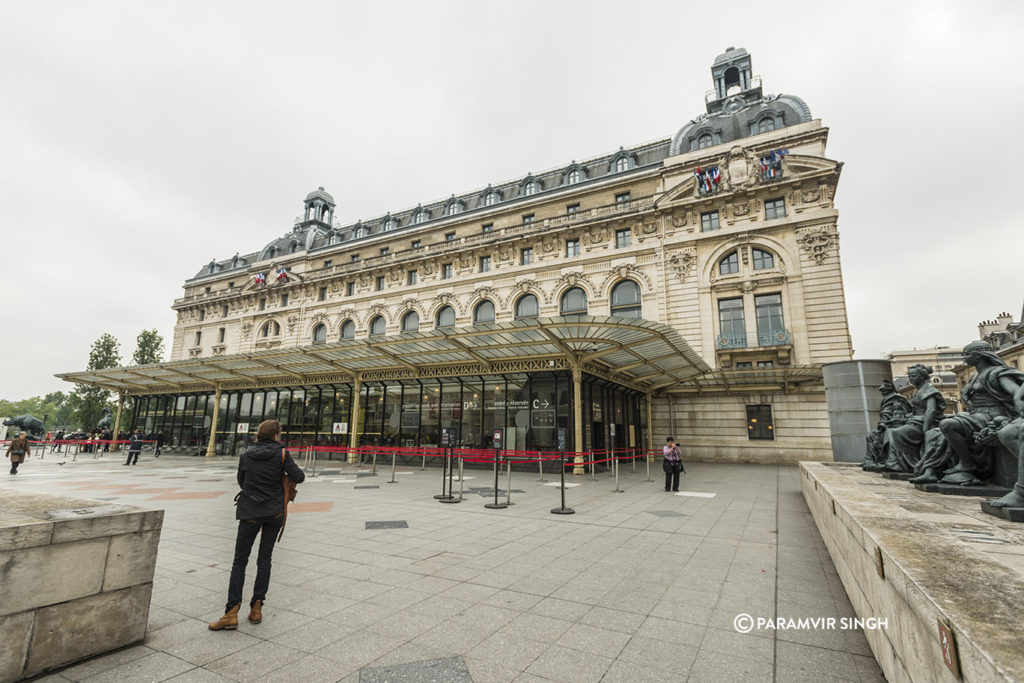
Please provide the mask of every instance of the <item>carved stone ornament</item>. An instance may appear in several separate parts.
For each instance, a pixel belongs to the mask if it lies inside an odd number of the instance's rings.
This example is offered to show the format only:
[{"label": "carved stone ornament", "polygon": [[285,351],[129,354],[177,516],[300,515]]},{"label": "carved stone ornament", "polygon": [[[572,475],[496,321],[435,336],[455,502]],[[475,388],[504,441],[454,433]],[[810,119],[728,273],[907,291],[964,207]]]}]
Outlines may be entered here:
[{"label": "carved stone ornament", "polygon": [[511,260],[513,256],[513,252],[512,245],[506,243],[498,246],[498,252],[497,250],[498,259],[502,261],[507,261]]},{"label": "carved stone ornament", "polygon": [[420,265],[420,270],[424,276],[432,276],[436,269],[436,263],[432,260],[425,260]]},{"label": "carved stone ornament", "polygon": [[760,182],[760,166],[757,162],[752,151],[737,145],[731,148],[720,166],[723,170],[723,185],[725,190],[732,190],[749,189]]},{"label": "carved stone ornament", "polygon": [[452,306],[459,314],[463,313],[462,307],[458,302],[455,296],[450,293],[445,292],[437,295],[434,299],[434,305],[435,309],[445,305]]},{"label": "carved stone ornament", "polygon": [[685,283],[689,275],[691,270],[696,264],[696,249],[692,248],[687,248],[674,252],[669,259],[669,264],[672,270],[681,283]]},{"label": "carved stone ornament", "polygon": [[598,227],[585,234],[588,242],[593,245],[607,244],[609,237],[608,229],[602,227]]},{"label": "carved stone ornament", "polygon": [[803,190],[800,195],[801,202],[807,204],[817,202],[820,198],[821,193],[819,188],[816,187],[808,190]]},{"label": "carved stone ornament", "polygon": [[290,335],[294,334],[296,326],[299,320],[298,315],[290,315],[287,319],[287,324],[288,334]]},{"label": "carved stone ornament", "polygon": [[548,304],[552,303],[552,298],[555,292],[561,292],[568,288],[585,285],[584,289],[588,289],[591,293],[596,291],[596,289],[591,281],[581,272],[577,271],[563,274],[559,279],[554,288],[545,299]]},{"label": "carved stone ornament", "polygon": [[797,241],[806,255],[818,265],[822,265],[832,247],[837,241],[837,232],[833,226],[816,226],[797,230]]},{"label": "carved stone ornament", "polygon": [[742,202],[737,202],[731,205],[731,210],[733,215],[737,217],[745,216],[749,214],[750,210],[750,201],[740,201]]},{"label": "carved stone ornament", "polygon": [[553,252],[557,249],[558,243],[555,237],[550,235],[542,237],[541,246],[543,253],[549,253]]},{"label": "carved stone ornament", "polygon": [[367,324],[374,318],[379,315],[384,317],[390,323],[386,308],[384,305],[378,303],[370,306],[367,312],[365,320]]},{"label": "carved stone ornament", "polygon": [[603,293],[611,283],[628,279],[646,284],[646,289],[649,290],[653,289],[653,284],[649,277],[639,268],[633,264],[623,264],[612,268],[602,283],[600,290]]},{"label": "carved stone ornament", "polygon": [[644,223],[642,226],[642,233],[646,235],[651,235],[657,233],[657,223],[653,222],[649,223]]},{"label": "carved stone ornament", "polygon": [[475,288],[471,298],[475,302],[485,299],[491,300],[499,309],[503,309],[505,305],[504,299],[500,296],[494,288],[489,286]]},{"label": "carved stone ornament", "polygon": [[241,327],[241,336],[243,341],[248,341],[250,337],[253,327],[251,322],[244,322]]},{"label": "carved stone ornament", "polygon": [[687,223],[687,212],[683,211],[680,215],[676,216],[672,216],[671,220],[673,225],[677,228],[684,227]]}]

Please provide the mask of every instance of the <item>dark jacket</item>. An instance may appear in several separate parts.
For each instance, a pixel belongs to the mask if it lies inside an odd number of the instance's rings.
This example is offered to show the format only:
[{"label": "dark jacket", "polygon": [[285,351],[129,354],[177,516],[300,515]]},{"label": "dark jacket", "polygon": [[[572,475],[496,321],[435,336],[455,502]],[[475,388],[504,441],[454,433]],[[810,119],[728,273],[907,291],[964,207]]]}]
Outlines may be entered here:
[{"label": "dark jacket", "polygon": [[129,452],[136,453],[141,452],[143,444],[143,440],[141,435],[133,433],[130,438]]},{"label": "dark jacket", "polygon": [[287,454],[282,468],[282,444],[276,441],[260,441],[247,449],[240,457],[237,475],[237,480],[242,491],[237,503],[236,520],[276,517],[284,512],[284,493],[282,483],[282,474],[286,473],[297,484],[305,480],[305,474]]}]

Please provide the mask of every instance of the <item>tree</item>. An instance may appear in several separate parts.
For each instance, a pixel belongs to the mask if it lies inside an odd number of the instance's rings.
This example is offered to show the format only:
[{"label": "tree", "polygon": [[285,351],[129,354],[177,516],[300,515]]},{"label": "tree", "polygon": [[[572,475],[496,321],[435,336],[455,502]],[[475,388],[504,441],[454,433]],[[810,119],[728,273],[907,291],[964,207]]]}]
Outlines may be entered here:
[{"label": "tree", "polygon": [[164,353],[164,339],[155,328],[150,330],[142,330],[137,337],[137,345],[132,357],[133,364],[138,365],[142,365],[162,362]]},{"label": "tree", "polygon": [[40,396],[14,401],[0,400],[0,415],[10,417],[28,414],[45,421],[48,430],[52,431],[59,427],[68,426],[72,416],[72,406],[70,396],[64,392],[56,391],[41,397]]},{"label": "tree", "polygon": [[[111,392],[105,389],[88,385],[78,384],[72,395],[72,401],[74,405],[74,415],[80,427],[87,430],[94,428],[101,418],[103,408],[114,408],[110,404]],[[119,366],[121,361],[120,345],[116,338],[108,333],[105,333],[93,343],[89,355],[88,370],[99,370]]]}]

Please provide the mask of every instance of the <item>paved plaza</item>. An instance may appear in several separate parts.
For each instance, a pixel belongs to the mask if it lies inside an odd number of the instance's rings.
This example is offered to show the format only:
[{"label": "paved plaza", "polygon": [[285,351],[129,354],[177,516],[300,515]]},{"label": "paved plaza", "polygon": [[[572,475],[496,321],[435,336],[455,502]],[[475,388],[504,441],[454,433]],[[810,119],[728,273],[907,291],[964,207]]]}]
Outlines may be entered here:
[{"label": "paved plaza", "polygon": [[[485,510],[493,479],[489,471],[466,471],[464,502],[447,506],[432,499],[442,486],[440,469],[403,466],[390,484],[390,469],[322,462],[302,486],[277,551],[262,625],[240,620],[238,631],[213,633],[205,625],[222,614],[234,542],[235,459],[164,456],[157,461],[147,452],[137,467],[124,467],[118,453],[64,462],[58,453],[27,461],[18,475],[1,480],[4,486],[166,509],[145,643],[75,665],[40,681],[472,681],[479,683],[514,681],[884,681],[860,630],[757,630],[745,635],[734,629],[735,617],[854,617],[854,613],[800,493],[798,469],[789,466],[688,464],[680,495],[663,492],[659,468],[649,484],[643,464],[623,468],[619,494],[608,474],[568,477],[567,499],[576,515],[551,515],[560,495],[551,472],[543,483],[536,472],[513,472],[511,508]],[[247,591],[255,575],[255,551],[247,574]],[[53,572],[74,572],[75,567],[52,567]]]}]

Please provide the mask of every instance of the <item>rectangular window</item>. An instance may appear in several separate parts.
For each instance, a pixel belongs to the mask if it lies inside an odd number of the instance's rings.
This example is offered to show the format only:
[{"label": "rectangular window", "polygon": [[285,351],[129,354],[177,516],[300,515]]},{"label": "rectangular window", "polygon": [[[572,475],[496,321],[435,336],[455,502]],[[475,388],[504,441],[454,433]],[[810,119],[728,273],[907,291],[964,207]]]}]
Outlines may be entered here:
[{"label": "rectangular window", "polygon": [[746,333],[742,298],[720,299],[718,303],[720,326],[720,334],[717,346],[721,348],[746,348]]},{"label": "rectangular window", "polygon": [[482,233],[484,234],[488,234],[493,232],[493,223],[490,223],[482,225]]},{"label": "rectangular window", "polygon": [[578,213],[580,209],[580,203],[574,203],[576,204],[567,205],[566,207],[567,215],[570,215]]},{"label": "rectangular window", "polygon": [[287,294],[282,294],[281,297],[281,306],[284,307],[288,305],[289,299],[289,295]]},{"label": "rectangular window", "polygon": [[219,344],[223,344],[225,340],[226,329],[224,327],[220,327],[218,333],[218,342]]},{"label": "rectangular window", "polygon": [[321,301],[325,301],[327,297],[327,287],[320,287],[319,289],[319,293],[318,300]]},{"label": "rectangular window", "polygon": [[205,293],[207,294],[211,293],[212,288],[210,286],[206,286],[208,287],[205,287]]},{"label": "rectangular window", "polygon": [[479,272],[489,272],[491,264],[491,256],[481,256],[479,263]]},{"label": "rectangular window", "polygon": [[627,191],[615,195],[615,201],[616,205],[628,203],[631,199],[631,193]]},{"label": "rectangular window", "polygon": [[231,282],[228,283],[228,288],[230,289],[234,288],[235,284],[232,280]]},{"label": "rectangular window", "polygon": [[385,280],[384,276],[376,276],[376,291],[383,291],[385,288]]},{"label": "rectangular window", "polygon": [[421,247],[421,240],[413,240],[411,244],[411,248],[413,249],[417,249]]},{"label": "rectangular window", "polygon": [[456,233],[454,232],[447,232],[445,235],[445,240],[446,242],[450,242],[454,241],[456,237]]},{"label": "rectangular window", "polygon": [[578,239],[570,239],[566,241],[566,257],[572,257],[580,255],[580,245]]},{"label": "rectangular window", "polygon": [[258,308],[258,310],[262,310],[261,311],[266,309],[266,298],[264,297],[259,299]]},{"label": "rectangular window", "polygon": [[417,284],[418,274],[416,270],[409,270],[407,273],[407,285],[413,285]]},{"label": "rectangular window", "polygon": [[785,331],[782,306],[781,294],[765,294],[754,296],[759,345],[764,346],[778,344],[780,339],[785,339]]},{"label": "rectangular window", "polygon": [[771,405],[746,405],[748,438],[751,440],[774,440],[774,434]]},{"label": "rectangular window", "polygon": [[346,282],[346,296],[353,296],[355,291],[355,282]]},{"label": "rectangular window", "polygon": [[784,198],[778,198],[765,201],[765,216],[766,220],[778,219],[786,217],[785,202]]},{"label": "rectangular window", "polygon": [[229,305],[225,304],[223,307],[222,312],[222,317],[227,317],[229,314]]},{"label": "rectangular window", "polygon": [[627,228],[628,229],[620,229],[615,231],[616,241],[616,248],[623,248],[631,245],[631,230]]},{"label": "rectangular window", "polygon": [[202,333],[201,331],[197,331],[196,333],[195,331],[194,342],[194,346],[198,347],[199,346],[201,345]]},{"label": "rectangular window", "polygon": [[532,263],[533,259],[533,248],[525,248],[521,250],[521,260],[520,258],[521,265],[528,265]]},{"label": "rectangular window", "polygon": [[716,210],[701,213],[701,231],[704,232],[717,230],[720,228],[719,217],[719,212]]},{"label": "rectangular window", "polygon": [[525,224],[529,224],[533,222],[534,222],[534,217],[535,215],[531,213],[532,214],[527,214],[522,216],[522,223]]},{"label": "rectangular window", "polygon": [[323,263],[323,268],[330,268],[332,265],[332,260],[325,260]]},{"label": "rectangular window", "polygon": [[757,361],[757,368],[770,368],[774,367],[773,361],[769,360],[764,360],[760,361]]},{"label": "rectangular window", "polygon": [[355,263],[360,261],[360,257],[359,254],[352,254],[351,257],[351,262]]},{"label": "rectangular window", "polygon": [[205,310],[200,308],[199,313],[199,320],[201,321],[205,320]]},{"label": "rectangular window", "polygon": [[389,254],[389,247],[383,247],[379,249],[381,257]]},{"label": "rectangular window", "polygon": [[453,263],[446,263],[442,265],[441,279],[451,279],[453,275]]},{"label": "rectangular window", "polygon": [[752,369],[752,362],[748,361],[740,361],[735,364],[735,369]]}]

